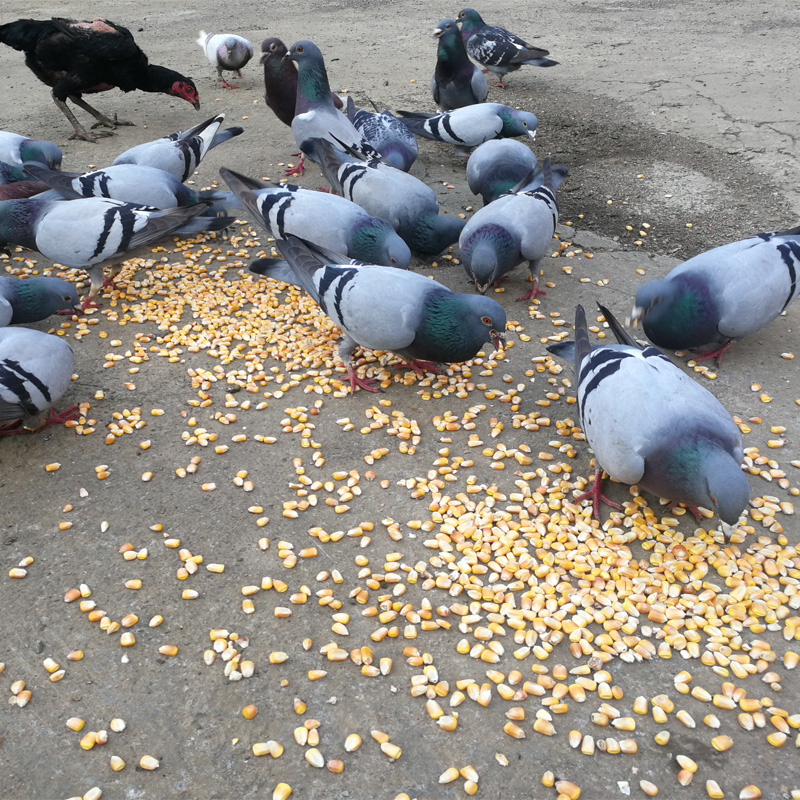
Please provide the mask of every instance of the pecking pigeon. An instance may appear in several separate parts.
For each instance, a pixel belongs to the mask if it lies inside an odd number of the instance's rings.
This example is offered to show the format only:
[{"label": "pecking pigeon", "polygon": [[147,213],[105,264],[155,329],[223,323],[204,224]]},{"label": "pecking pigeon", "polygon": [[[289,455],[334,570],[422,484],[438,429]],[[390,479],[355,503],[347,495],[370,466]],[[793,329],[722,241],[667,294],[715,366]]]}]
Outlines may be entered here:
[{"label": "pecking pigeon", "polygon": [[[189,188],[173,175],[157,168],[133,164],[121,164],[83,174],[49,170],[43,167],[30,165],[25,168],[30,175],[45,183],[67,199],[98,197],[138,204],[160,209],[181,206],[191,206],[204,201],[220,201],[221,207],[227,199],[234,200],[230,192],[212,190],[197,192]],[[216,207],[206,211],[206,215],[216,212]]]},{"label": "pecking pigeon", "polygon": [[619,344],[591,347],[584,309],[579,305],[576,310],[575,342],[563,342],[548,346],[549,351],[573,363],[578,384],[577,402],[582,428],[595,455],[598,467],[592,489],[576,500],[593,499],[594,517],[599,518],[599,501],[621,508],[618,504],[610,503],[601,493],[603,472],[624,483],[635,484],[657,496],[684,503],[696,514],[699,505],[715,511],[726,525],[735,525],[749,501],[749,484],[741,468],[743,449],[740,431],[726,410],[713,395],[672,363],[667,357],[651,346],[641,349],[606,308],[599,306]]},{"label": "pecking pigeon", "polygon": [[243,128],[236,126],[220,131],[220,127],[225,118],[224,112],[182,132],[177,132],[153,141],[133,147],[115,158],[113,165],[128,164],[136,164],[158,168],[171,174],[183,182],[195,171],[209,150],[243,133]]},{"label": "pecking pigeon", "polygon": [[[102,265],[110,261],[123,259],[131,250],[157,241],[173,233],[187,234],[225,228],[234,221],[232,217],[197,217],[209,207],[207,202],[186,208],[154,209],[134,204],[99,198],[71,200],[32,197],[21,200],[6,200],[0,204],[0,244],[9,243],[29,248],[66,267],[87,270],[92,284],[82,306],[86,310],[104,283]],[[111,281],[120,267],[112,267]]]},{"label": "pecking pigeon", "polygon": [[641,320],[645,334],[654,344],[669,349],[714,348],[701,352],[696,361],[716,358],[717,365],[734,340],[755,333],[781,314],[800,295],[800,226],[784,232],[764,233],[699,254],[673,269],[664,279],[645,283],[637,291],[631,320]]},{"label": "pecking pigeon", "polygon": [[79,302],[77,293],[72,283],[56,277],[36,277],[23,279],[12,277],[0,276],[0,328],[13,324],[23,324],[40,321],[54,314],[62,312],[71,312],[77,308]]},{"label": "pecking pigeon", "polygon": [[[348,118],[337,110],[332,100],[328,78],[322,55],[318,47],[311,41],[299,41],[292,45],[286,57],[297,63],[298,79],[295,115],[291,125],[297,144],[305,157],[316,160],[309,147],[310,140],[321,138],[327,140],[343,155],[342,143],[361,152],[378,155]],[[292,173],[302,172],[302,167],[291,169]]]},{"label": "pecking pigeon", "polygon": [[[370,382],[358,377],[351,362],[352,351],[358,346],[379,350],[389,350],[411,360],[416,370],[430,369],[434,364],[462,362],[473,358],[485,343],[490,341],[498,348],[504,343],[506,316],[501,306],[492,299],[455,293],[434,281],[417,274],[380,266],[353,266],[346,262],[338,263],[337,254],[322,250],[294,236],[284,240],[276,238],[276,246],[294,274],[294,283],[305,289],[344,334],[338,352],[345,364],[353,393],[356,386],[376,392]],[[223,168],[221,175],[243,204],[259,221],[265,221],[258,205],[258,198],[249,187],[251,181]]]},{"label": "pecking pigeon", "polygon": [[481,70],[472,64],[468,56],[459,30],[455,22],[449,19],[442,19],[434,30],[434,37],[438,39],[437,60],[434,75],[431,80],[431,90],[434,101],[442,112],[484,102],[488,95],[488,86]]},{"label": "pecking pigeon", "polygon": [[501,27],[487,25],[475,10],[467,8],[459,12],[458,16],[464,43],[469,56],[484,67],[498,76],[498,81],[494,86],[505,88],[502,77],[510,72],[518,70],[522,65],[545,67],[555,66],[558,62],[547,58],[549,51],[530,45],[518,36]]},{"label": "pecking pigeon", "polygon": [[355,127],[376,151],[393,166],[408,173],[419,153],[417,141],[406,126],[387,110],[379,111],[373,102],[374,114],[363,109],[356,109],[354,101],[348,95],[347,102],[347,115]]},{"label": "pecking pigeon", "polygon": [[473,194],[482,196],[485,206],[518,186],[521,181],[536,172],[537,159],[530,147],[513,139],[492,139],[478,146],[472,153],[467,163],[466,174],[468,185]]},{"label": "pecking pigeon", "polygon": [[[292,61],[286,58],[288,51],[285,45],[280,39],[274,37],[262,40],[261,47],[262,55],[260,59],[261,64],[264,68],[265,100],[267,105],[284,124],[291,126],[295,113],[297,93],[297,70]],[[342,100],[332,91],[331,98],[338,110],[343,107]]]},{"label": "pecking pigeon", "polygon": [[[334,190],[361,206],[368,214],[387,220],[412,250],[422,256],[436,255],[456,241],[465,224],[464,220],[455,217],[439,215],[439,207],[434,190],[415,177],[374,158],[366,162],[354,160],[340,165],[333,147],[326,141],[316,140],[310,143],[316,159]],[[356,151],[350,150],[352,157],[358,156]]]},{"label": "pecking pigeon", "polygon": [[541,172],[531,176],[518,191],[511,191],[477,211],[464,228],[459,239],[461,259],[467,273],[480,293],[485,293],[491,284],[498,282],[519,263],[528,260],[533,286],[520,300],[533,300],[539,294],[546,294],[538,289],[538,272],[540,263],[548,251],[558,219],[556,191],[566,175],[566,169],[562,167],[551,168],[549,158],[544,161]]},{"label": "pecking pigeon", "polygon": [[0,162],[14,166],[20,166],[27,163],[38,163],[56,170],[60,168],[62,160],[62,151],[54,144],[45,140],[35,140],[13,133],[5,131],[0,131]]},{"label": "pecking pigeon", "polygon": [[[62,338],[26,328],[0,328],[0,424],[0,436],[16,434],[54,424],[60,424],[74,417],[77,411],[77,405],[57,414],[52,408],[66,392],[70,385],[74,368],[74,356],[71,348]],[[47,420],[40,419],[44,412],[50,410]]]},{"label": "pecking pigeon", "polygon": [[223,71],[234,71],[238,78],[242,77],[241,70],[251,59],[254,51],[251,43],[246,39],[240,36],[232,34],[209,34],[201,30],[196,43],[201,46],[209,62],[215,68],[224,88],[229,89],[239,88],[228,83],[223,75]]},{"label": "pecking pigeon", "polygon": [[277,185],[236,175],[238,182],[245,185],[255,198],[254,203],[259,215],[258,221],[278,239],[301,235],[318,246],[368,263],[407,269],[410,262],[410,250],[388,222],[368,214],[354,202],[328,193],[310,190],[287,184]]},{"label": "pecking pigeon", "polygon": [[534,114],[514,109],[501,104],[481,103],[435,115],[404,111],[399,111],[403,121],[412,133],[425,138],[456,145],[456,154],[467,155],[470,148],[495,138],[510,138],[527,135],[533,140],[538,121]]}]

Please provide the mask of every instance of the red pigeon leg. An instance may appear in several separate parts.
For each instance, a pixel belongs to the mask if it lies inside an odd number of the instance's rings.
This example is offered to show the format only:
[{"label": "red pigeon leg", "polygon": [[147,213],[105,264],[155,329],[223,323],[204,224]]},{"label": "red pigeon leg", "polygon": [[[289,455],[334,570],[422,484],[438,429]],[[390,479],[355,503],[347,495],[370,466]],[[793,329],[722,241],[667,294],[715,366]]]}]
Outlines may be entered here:
[{"label": "red pigeon leg", "polygon": [[579,503],[587,499],[591,499],[593,504],[593,518],[600,520],[600,504],[602,503],[622,511],[622,506],[618,503],[612,501],[603,495],[602,491],[603,473],[603,469],[597,469],[591,488],[586,492],[575,498],[575,501]]}]

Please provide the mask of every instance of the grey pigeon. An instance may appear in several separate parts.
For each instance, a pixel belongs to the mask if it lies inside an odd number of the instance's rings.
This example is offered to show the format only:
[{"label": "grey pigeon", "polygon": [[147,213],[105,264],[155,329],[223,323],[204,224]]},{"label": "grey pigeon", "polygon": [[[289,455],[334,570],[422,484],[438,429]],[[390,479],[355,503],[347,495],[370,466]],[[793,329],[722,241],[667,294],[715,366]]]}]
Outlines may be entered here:
[{"label": "grey pigeon", "polygon": [[[26,167],[27,173],[44,182],[67,199],[100,197],[162,209],[180,206],[191,206],[204,201],[219,201],[219,210],[223,208],[225,200],[236,200],[230,192],[210,190],[198,192],[191,189],[170,173],[153,167],[133,164],[122,164],[82,174],[50,170],[32,164]],[[203,214],[215,213],[218,209],[214,207]]]},{"label": "grey pigeon", "polygon": [[699,518],[698,505],[715,511],[726,525],[735,526],[749,501],[750,492],[748,482],[741,468],[743,453],[741,433],[726,410],[712,394],[683,372],[658,350],[650,346],[641,349],[608,310],[598,304],[619,344],[591,347],[585,314],[581,305],[576,308],[575,341],[548,346],[548,350],[574,363],[577,382],[577,402],[582,428],[596,457],[597,471],[592,489],[576,500],[593,498],[595,518],[599,518],[599,501],[609,502],[601,493],[603,472],[624,483],[635,484],[655,495],[686,504]]},{"label": "grey pigeon", "polygon": [[393,166],[407,173],[416,159],[419,151],[416,139],[406,126],[387,110],[379,111],[373,102],[376,114],[362,109],[356,109],[354,101],[348,95],[347,102],[347,111],[348,117],[356,128],[377,152]]},{"label": "grey pigeon", "polygon": [[694,359],[698,361],[715,358],[718,365],[722,356],[735,340],[759,331],[784,311],[800,295],[800,226],[784,232],[764,233],[699,254],[673,269],[664,279],[645,283],[637,290],[632,319],[642,321],[645,334],[654,344],[667,349],[712,348]]},{"label": "grey pigeon", "polygon": [[[337,110],[332,100],[329,82],[322,54],[318,47],[311,41],[299,41],[292,45],[287,56],[297,64],[298,78],[295,116],[291,125],[295,139],[304,157],[314,160],[313,148],[308,144],[315,139],[324,139],[343,155],[345,151],[341,143],[365,153],[377,154],[349,119]],[[302,166],[290,171],[302,174]]]},{"label": "grey pigeon", "polygon": [[[77,405],[59,414],[52,409],[69,389],[74,368],[74,356],[70,347],[62,338],[26,328],[0,328],[0,424],[0,436],[16,434],[54,424],[60,424],[74,417],[77,411]],[[46,420],[42,421],[42,415],[50,409],[50,414]]]},{"label": "grey pigeon", "polygon": [[278,239],[301,235],[320,247],[344,254],[349,257],[371,263],[408,269],[411,254],[408,247],[388,222],[366,213],[361,207],[347,199],[323,192],[310,190],[287,184],[277,185],[236,175],[240,184],[246,183],[248,189],[253,195],[260,222]]},{"label": "grey pigeon", "polygon": [[537,167],[537,159],[530,147],[514,139],[492,139],[478,146],[472,153],[467,163],[466,174],[468,185],[473,194],[482,196],[485,205],[518,186],[527,176],[535,174]]},{"label": "grey pigeon", "polygon": [[74,285],[65,280],[54,277],[36,277],[23,279],[12,277],[0,276],[0,328],[13,324],[23,324],[40,321],[56,313],[67,312],[71,313],[78,305],[79,300]]},{"label": "grey pigeon", "polygon": [[[436,255],[456,241],[465,224],[464,220],[450,216],[440,215],[435,192],[420,180],[378,159],[366,161],[351,161],[340,165],[333,147],[325,141],[317,140],[310,144],[324,173],[334,190],[361,206],[367,213],[387,221],[414,252],[422,256]],[[357,156],[356,151],[350,150],[352,156]]]},{"label": "grey pigeon", "polygon": [[517,70],[523,65],[546,67],[555,66],[558,62],[548,58],[549,51],[532,46],[516,35],[501,27],[487,25],[476,11],[466,7],[458,15],[462,29],[462,36],[469,56],[484,67],[498,76],[498,81],[494,86],[505,88],[502,78],[508,73]]},{"label": "grey pigeon", "polygon": [[476,212],[463,229],[459,241],[462,262],[468,275],[474,281],[478,291],[484,294],[492,283],[497,283],[520,262],[528,260],[533,286],[520,300],[533,300],[537,295],[546,293],[538,289],[538,272],[541,261],[548,252],[558,219],[556,191],[566,173],[566,168],[551,168],[548,157],[544,162],[542,171],[523,187],[504,195]]},{"label": "grey pigeon", "polygon": [[219,130],[225,115],[219,114],[183,132],[177,132],[153,141],[130,148],[115,159],[113,165],[136,164],[158,168],[171,174],[183,182],[192,175],[209,150],[243,133],[243,128],[236,126],[223,130]]},{"label": "grey pigeon", "polygon": [[201,30],[196,43],[201,46],[208,60],[217,70],[218,77],[222,82],[223,87],[227,89],[234,89],[239,88],[228,83],[223,75],[223,71],[234,71],[238,77],[242,77],[241,70],[251,59],[254,51],[251,43],[243,37],[233,34],[209,34]]},{"label": "grey pigeon", "polygon": [[[102,265],[107,262],[120,261],[132,250],[155,242],[173,233],[187,234],[224,228],[234,221],[229,217],[197,217],[208,208],[208,202],[185,208],[153,209],[140,205],[99,198],[68,200],[32,197],[20,200],[7,200],[0,203],[0,245],[6,243],[20,245],[39,252],[51,260],[70,268],[87,270],[91,280],[90,291],[83,304],[84,310],[90,305],[104,283]],[[109,281],[120,267],[113,266]]]},{"label": "grey pigeon", "polygon": [[15,166],[20,166],[27,163],[39,163],[54,169],[59,169],[62,161],[62,151],[54,144],[45,140],[35,140],[13,133],[5,131],[0,131],[0,162]]},{"label": "grey pigeon", "polygon": [[[462,362],[473,358],[485,343],[490,341],[498,348],[504,343],[506,316],[501,306],[492,299],[455,293],[438,283],[415,273],[379,266],[356,266],[338,261],[329,251],[322,251],[295,236],[284,240],[276,238],[276,246],[294,273],[296,284],[303,287],[344,334],[338,352],[347,369],[352,391],[358,386],[371,391],[377,391],[369,382],[358,377],[351,362],[352,353],[357,346],[378,350],[389,350],[411,360],[415,370],[430,369],[434,364]],[[243,204],[258,219],[262,220],[256,196],[249,188],[249,181],[223,168],[221,175]]]},{"label": "grey pigeon", "polygon": [[518,110],[505,105],[492,103],[480,103],[436,115],[404,111],[399,111],[403,121],[412,133],[421,137],[456,145],[456,154],[467,155],[470,148],[495,138],[511,138],[527,135],[533,140],[538,121],[534,114]]},{"label": "grey pigeon", "polygon": [[431,90],[434,101],[442,112],[484,102],[488,95],[488,86],[481,70],[472,64],[468,56],[459,30],[455,22],[449,19],[442,19],[434,30],[434,37],[438,39],[437,60],[434,75],[431,80]]}]

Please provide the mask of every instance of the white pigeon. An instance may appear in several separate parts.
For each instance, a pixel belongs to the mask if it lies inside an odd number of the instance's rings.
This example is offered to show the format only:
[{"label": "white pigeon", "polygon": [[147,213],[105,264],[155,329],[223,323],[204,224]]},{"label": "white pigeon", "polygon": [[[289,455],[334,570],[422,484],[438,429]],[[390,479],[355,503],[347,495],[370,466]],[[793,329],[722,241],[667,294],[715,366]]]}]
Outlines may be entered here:
[{"label": "white pigeon", "polygon": [[237,77],[242,77],[241,70],[252,58],[254,51],[252,44],[246,39],[238,35],[225,33],[217,34],[209,34],[201,30],[196,41],[203,49],[207,59],[216,69],[224,88],[231,89],[239,88],[228,83],[222,74],[223,70],[234,71]]}]

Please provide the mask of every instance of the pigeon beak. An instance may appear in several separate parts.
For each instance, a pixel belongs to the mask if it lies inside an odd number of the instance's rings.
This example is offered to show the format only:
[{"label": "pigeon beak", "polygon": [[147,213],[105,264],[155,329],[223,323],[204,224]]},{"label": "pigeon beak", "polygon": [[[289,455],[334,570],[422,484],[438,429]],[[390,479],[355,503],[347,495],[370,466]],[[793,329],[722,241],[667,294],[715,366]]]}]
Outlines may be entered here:
[{"label": "pigeon beak", "polygon": [[291,60],[292,60],[292,54],[289,50],[283,57],[282,61]]},{"label": "pigeon beak", "polygon": [[500,350],[505,348],[505,343],[506,341],[504,333],[499,333],[494,330],[490,330],[490,335],[492,342],[496,350]]},{"label": "pigeon beak", "polygon": [[443,32],[443,29],[439,28],[434,28],[433,33],[433,38],[437,38],[441,36]]},{"label": "pigeon beak", "polygon": [[647,309],[644,307],[634,306],[632,310],[631,314],[627,322],[627,327],[636,327],[639,321],[645,317]]},{"label": "pigeon beak", "polygon": [[729,544],[731,536],[737,529],[737,527],[728,524],[720,519],[720,527],[723,534],[725,544]]},{"label": "pigeon beak", "polygon": [[532,132],[530,129],[526,129],[526,131],[528,135],[532,141],[535,141],[536,132],[535,128]]},{"label": "pigeon beak", "polygon": [[489,287],[489,283],[487,282],[486,284],[482,285],[478,284],[476,280],[475,285],[476,291],[482,295],[486,295],[485,294]]},{"label": "pigeon beak", "polygon": [[263,65],[269,57],[269,52],[264,52],[260,58],[259,63],[261,65]]}]

